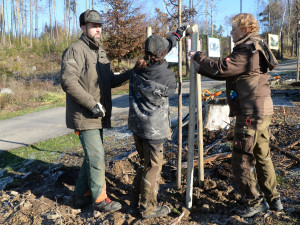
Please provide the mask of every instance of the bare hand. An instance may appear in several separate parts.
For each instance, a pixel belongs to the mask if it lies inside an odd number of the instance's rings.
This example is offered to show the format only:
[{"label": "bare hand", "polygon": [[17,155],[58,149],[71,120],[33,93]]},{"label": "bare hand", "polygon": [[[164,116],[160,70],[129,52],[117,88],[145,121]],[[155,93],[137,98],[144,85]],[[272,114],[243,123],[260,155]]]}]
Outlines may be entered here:
[{"label": "bare hand", "polygon": [[194,56],[196,52],[194,51],[189,51],[188,53],[188,57],[189,55],[193,61],[194,60]]}]

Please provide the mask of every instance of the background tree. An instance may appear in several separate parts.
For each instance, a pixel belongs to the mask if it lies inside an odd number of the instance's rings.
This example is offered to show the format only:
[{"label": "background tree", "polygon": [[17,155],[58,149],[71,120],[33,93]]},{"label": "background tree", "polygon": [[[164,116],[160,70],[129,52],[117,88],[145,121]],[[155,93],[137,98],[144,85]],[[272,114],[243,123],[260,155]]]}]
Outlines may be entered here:
[{"label": "background tree", "polygon": [[119,63],[122,58],[127,59],[132,58],[141,54],[144,46],[146,24],[144,20],[146,16],[140,12],[140,8],[136,8],[132,6],[133,2],[132,0],[106,0],[105,2],[109,5],[109,9],[105,14],[105,18],[103,44],[108,54],[108,57],[112,59],[117,59]]},{"label": "background tree", "polygon": [[1,25],[0,23],[1,31],[1,42],[4,46],[5,44],[5,22],[4,7],[4,0],[0,0],[0,17]]},{"label": "background tree", "polygon": [[284,7],[283,2],[280,0],[274,0],[272,1],[270,0],[268,5],[266,7],[259,15],[260,16],[259,20],[262,25],[263,30],[266,32],[272,33],[279,34],[281,23],[282,25]]},{"label": "background tree", "polygon": [[32,16],[32,9],[33,5],[32,4],[32,0],[30,0],[29,4],[30,12],[30,46],[29,46],[32,50],[33,42],[33,27],[32,23],[33,25]]}]

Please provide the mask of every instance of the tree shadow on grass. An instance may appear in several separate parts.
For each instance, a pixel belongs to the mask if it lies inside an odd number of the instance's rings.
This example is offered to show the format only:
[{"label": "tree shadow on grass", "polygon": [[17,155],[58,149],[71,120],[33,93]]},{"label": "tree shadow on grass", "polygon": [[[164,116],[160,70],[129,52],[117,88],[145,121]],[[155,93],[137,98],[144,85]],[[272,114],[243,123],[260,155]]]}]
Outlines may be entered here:
[{"label": "tree shadow on grass", "polygon": [[[73,207],[72,196],[76,178],[79,170],[79,166],[67,166],[59,162],[57,163],[50,163],[40,160],[22,158],[8,151],[6,151],[1,153],[0,164],[1,171],[0,172],[0,190],[9,191],[15,191],[21,194],[30,191],[38,198],[43,196],[52,200],[60,204],[67,205]],[[41,149],[33,145],[31,147],[39,151],[55,152],[51,150]],[[61,152],[62,154],[66,154],[66,152]],[[79,156],[75,154],[74,157]]]}]

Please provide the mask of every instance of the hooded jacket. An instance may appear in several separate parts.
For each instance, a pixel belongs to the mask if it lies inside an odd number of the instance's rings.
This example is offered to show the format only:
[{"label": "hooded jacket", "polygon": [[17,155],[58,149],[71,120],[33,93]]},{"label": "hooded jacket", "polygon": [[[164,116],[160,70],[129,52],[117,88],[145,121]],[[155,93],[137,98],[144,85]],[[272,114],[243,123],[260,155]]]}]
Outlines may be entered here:
[{"label": "hooded jacket", "polygon": [[[261,39],[257,33],[249,33],[240,40],[236,42],[232,52],[227,58],[216,61],[208,57],[203,52],[197,52],[193,59],[200,65],[200,67],[198,72],[205,76],[215,79],[222,80],[226,80],[226,93],[227,99],[230,109],[230,116],[251,115],[273,115],[273,106],[269,82],[270,75],[268,74],[268,70],[274,69],[278,64],[275,57],[269,48]],[[232,93],[236,93],[236,96],[232,96]]]},{"label": "hooded jacket", "polygon": [[[66,94],[66,124],[68,128],[80,130],[96,129],[107,128],[111,127],[111,113],[112,107],[111,92],[111,88],[119,86],[126,82],[130,76],[131,70],[119,75],[114,75],[111,69],[109,61],[103,48],[99,44],[92,41],[84,35],[82,35],[79,41],[67,48],[64,52],[62,57],[61,72],[61,85]],[[99,117],[95,118],[91,110],[98,102],[101,103],[105,109],[106,113],[104,118]]]},{"label": "hooded jacket", "polygon": [[168,65],[167,61],[162,63],[157,63],[149,65],[144,69],[142,70],[135,69],[130,78],[129,93],[129,101],[130,105],[129,112],[128,125],[133,134],[145,139],[152,140],[162,140],[168,138],[170,135],[170,127],[169,104],[169,96],[171,96],[175,93],[176,87],[176,80],[173,72],[168,69]]}]

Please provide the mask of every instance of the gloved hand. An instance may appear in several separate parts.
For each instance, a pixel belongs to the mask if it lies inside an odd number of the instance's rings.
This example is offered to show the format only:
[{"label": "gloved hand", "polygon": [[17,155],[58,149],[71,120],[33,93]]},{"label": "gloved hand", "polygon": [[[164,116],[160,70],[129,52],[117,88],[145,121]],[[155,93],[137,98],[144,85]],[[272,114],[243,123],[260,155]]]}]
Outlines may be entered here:
[{"label": "gloved hand", "polygon": [[105,117],[105,112],[106,112],[103,106],[99,103],[97,103],[92,109],[92,111],[94,115],[94,117],[98,118],[99,117]]},{"label": "gloved hand", "polygon": [[180,40],[183,36],[183,34],[187,27],[188,26],[184,25],[182,26],[178,28],[177,28],[176,32],[171,33],[176,37],[179,42]]},{"label": "gloved hand", "polygon": [[200,68],[200,64],[198,64],[198,63],[194,61],[194,64],[196,72],[198,72]]}]

